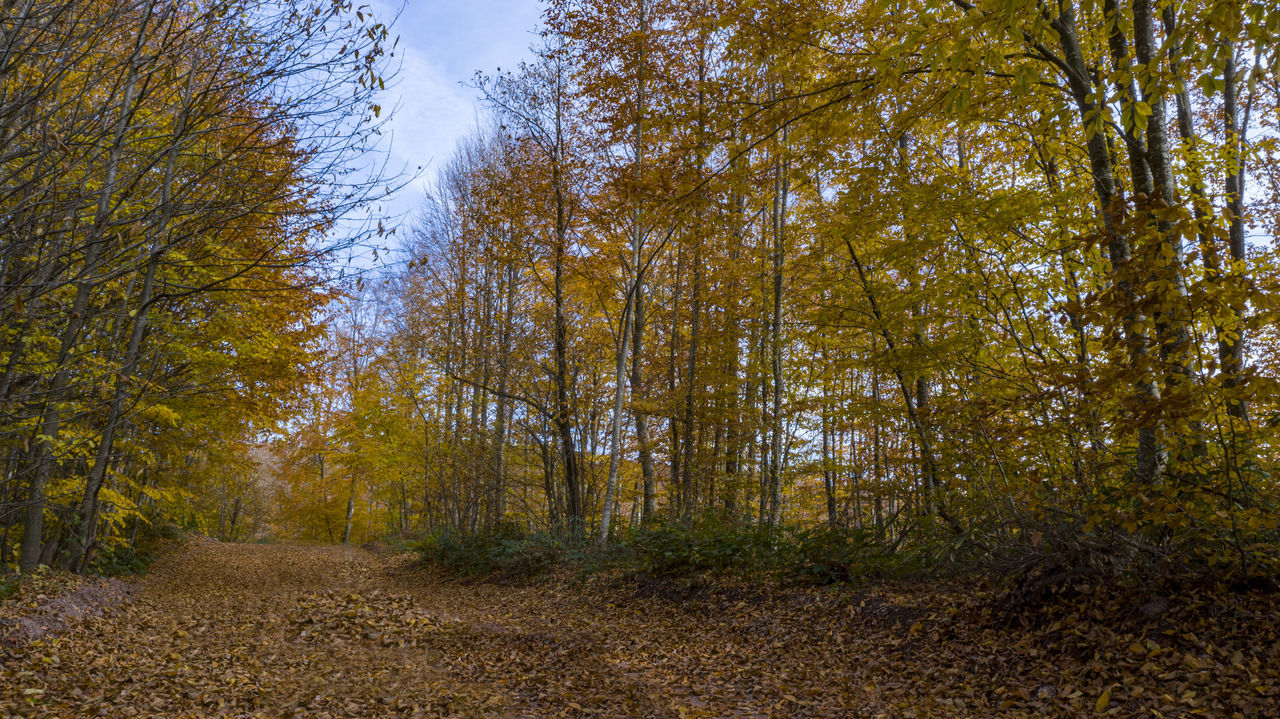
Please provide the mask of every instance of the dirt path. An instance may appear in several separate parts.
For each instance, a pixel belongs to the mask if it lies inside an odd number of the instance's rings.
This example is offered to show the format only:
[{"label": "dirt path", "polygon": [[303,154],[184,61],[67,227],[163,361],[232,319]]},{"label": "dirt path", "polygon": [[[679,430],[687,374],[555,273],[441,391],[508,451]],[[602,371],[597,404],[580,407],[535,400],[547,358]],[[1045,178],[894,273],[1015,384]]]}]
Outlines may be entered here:
[{"label": "dirt path", "polygon": [[[543,592],[481,584],[433,583],[411,569],[405,557],[380,557],[359,548],[226,544],[195,539],[157,563],[135,590],[133,600],[56,636],[9,650],[0,683],[0,716],[371,716],[555,716],[600,713],[616,716],[681,716],[691,713],[672,701],[688,691],[658,686],[629,662],[591,650],[603,627],[588,628],[539,606],[536,617],[523,615]],[[689,707],[695,710],[707,703],[694,698]],[[616,630],[627,633],[626,619]]]},{"label": "dirt path", "polygon": [[1036,628],[1002,629],[964,619],[957,596],[817,590],[758,592],[749,588],[703,588],[635,580],[568,587],[543,584],[516,587],[448,581],[413,568],[404,556],[380,556],[357,548],[239,545],[193,540],[161,560],[122,605],[36,642],[0,647],[0,716],[297,717],[907,717],[1154,716],[1271,716],[1280,702],[1275,602],[1265,596],[1236,607],[1212,606],[1213,623],[1188,630],[1206,611],[1186,600],[1157,623],[1116,622],[1113,607],[1100,604]]}]

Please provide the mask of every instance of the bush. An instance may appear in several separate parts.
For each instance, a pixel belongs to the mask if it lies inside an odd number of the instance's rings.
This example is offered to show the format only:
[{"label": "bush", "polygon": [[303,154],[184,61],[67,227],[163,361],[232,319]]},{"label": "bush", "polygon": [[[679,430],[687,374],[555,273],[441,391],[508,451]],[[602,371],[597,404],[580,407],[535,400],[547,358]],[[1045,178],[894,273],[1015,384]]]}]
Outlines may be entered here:
[{"label": "bush", "polygon": [[450,532],[442,532],[426,536],[409,546],[427,563],[434,564],[462,574],[475,575],[501,575],[505,577],[526,577],[544,572],[555,566],[564,555],[565,547],[559,540],[549,535],[536,533],[522,536],[505,527],[501,534],[493,535],[463,535]]},{"label": "bush", "polygon": [[898,578],[923,571],[925,564],[917,552],[897,551],[877,540],[873,532],[862,528],[849,529],[821,525],[816,527],[791,533],[788,545],[791,555],[786,563],[792,573],[819,583],[852,582],[861,579],[885,579]]},{"label": "bush", "polygon": [[180,541],[184,536],[180,528],[167,524],[149,526],[140,532],[135,545],[124,544],[103,548],[94,554],[91,565],[93,571],[103,576],[116,576],[142,573],[147,570],[163,545],[169,542]]},{"label": "bush", "polygon": [[139,574],[146,571],[152,559],[150,553],[125,545],[101,549],[95,556],[92,563],[95,572],[104,576],[115,576],[131,574]]},{"label": "bush", "polygon": [[690,522],[669,521],[652,523],[623,534],[603,553],[587,547],[573,547],[548,534],[524,534],[508,526],[493,535],[465,535],[448,532],[435,533],[403,546],[417,553],[423,561],[464,575],[499,575],[510,579],[541,574],[561,564],[568,564],[585,573],[612,568],[660,577],[674,577],[708,572],[756,577],[767,576],[825,584],[873,579],[889,579],[918,574],[930,565],[932,545],[892,548],[877,540],[873,532],[863,529],[846,529],[823,525],[810,528],[763,526],[712,515]]},{"label": "bush", "polygon": [[738,525],[725,520],[710,519],[690,524],[674,522],[643,526],[624,539],[624,543],[634,548],[638,570],[657,575],[670,575],[704,571],[729,571],[750,572],[769,568],[776,558],[783,534],[773,527],[755,525]]},{"label": "bush", "polygon": [[497,572],[507,576],[526,576],[541,573],[554,567],[564,554],[564,547],[557,539],[546,534],[533,534],[526,537],[501,539],[489,552],[490,559]]},{"label": "bush", "polygon": [[16,595],[20,587],[20,576],[15,573],[0,573],[0,600],[9,599]]},{"label": "bush", "polygon": [[637,561],[632,562],[638,570],[657,575],[673,575],[706,571],[754,575],[766,574],[821,583],[851,582],[860,580],[897,578],[922,572],[927,565],[923,551],[906,551],[892,548],[877,540],[873,532],[859,528],[850,529],[821,525],[809,528],[751,525],[711,518],[690,524],[667,523],[641,528],[622,541],[634,549]]}]

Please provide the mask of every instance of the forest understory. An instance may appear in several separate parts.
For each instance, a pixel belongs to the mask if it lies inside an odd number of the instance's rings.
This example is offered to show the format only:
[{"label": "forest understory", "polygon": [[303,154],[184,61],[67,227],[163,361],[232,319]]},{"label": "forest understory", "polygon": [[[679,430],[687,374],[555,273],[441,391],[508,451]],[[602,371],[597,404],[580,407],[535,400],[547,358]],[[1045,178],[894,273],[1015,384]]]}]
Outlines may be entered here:
[{"label": "forest understory", "polygon": [[1275,593],[1185,588],[1175,592],[1124,590],[1078,581],[1040,603],[1014,602],[1019,588],[976,582],[815,586],[745,583],[726,578],[556,574],[515,583],[464,580],[418,564],[409,554],[337,546],[233,544],[195,538],[167,549],[148,574],[91,610],[78,612],[38,638],[14,636],[15,618],[53,612],[94,580],[56,596],[32,595],[36,581],[0,607],[0,716],[312,717],[342,716],[505,717],[784,717],[1275,716],[1280,702],[1280,604]]}]

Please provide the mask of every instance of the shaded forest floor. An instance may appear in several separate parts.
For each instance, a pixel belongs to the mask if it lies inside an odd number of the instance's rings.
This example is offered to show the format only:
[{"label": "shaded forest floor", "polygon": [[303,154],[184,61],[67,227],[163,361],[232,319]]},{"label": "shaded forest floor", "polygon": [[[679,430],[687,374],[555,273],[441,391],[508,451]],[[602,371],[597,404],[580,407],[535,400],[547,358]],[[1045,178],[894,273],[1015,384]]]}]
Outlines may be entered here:
[{"label": "shaded forest floor", "polygon": [[380,555],[359,548],[226,544],[194,539],[168,553],[124,596],[67,619],[39,638],[9,636],[0,641],[0,716],[218,716],[699,717],[1280,716],[1280,600],[1273,593],[1183,593],[1173,596],[1105,591],[1085,585],[1069,587],[1070,598],[1032,608],[1003,604],[977,588],[756,588],[743,584],[609,577],[549,580],[519,585],[456,581],[413,565],[407,555]]}]

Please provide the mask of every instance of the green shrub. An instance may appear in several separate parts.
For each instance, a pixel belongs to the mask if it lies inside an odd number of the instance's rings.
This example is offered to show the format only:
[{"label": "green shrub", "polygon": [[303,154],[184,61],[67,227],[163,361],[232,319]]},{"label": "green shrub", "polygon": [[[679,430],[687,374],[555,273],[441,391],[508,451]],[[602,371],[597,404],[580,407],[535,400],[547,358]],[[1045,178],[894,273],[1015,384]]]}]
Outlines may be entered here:
[{"label": "green shrub", "polygon": [[707,519],[696,523],[669,522],[640,527],[623,541],[636,549],[638,570],[657,575],[668,575],[704,571],[727,571],[750,572],[772,568],[784,535],[775,528],[757,525],[744,525],[717,519]]},{"label": "green shrub", "polygon": [[140,532],[134,545],[124,544],[99,550],[93,555],[91,567],[94,572],[104,576],[113,576],[143,573],[147,570],[162,546],[169,542],[180,541],[185,536],[179,527],[167,523],[155,526],[148,526]]},{"label": "green shrub", "polygon": [[104,576],[115,576],[131,574],[138,574],[146,571],[152,559],[151,552],[139,548],[124,545],[101,550],[95,554],[92,565],[95,572]]},{"label": "green shrub", "polygon": [[559,540],[546,534],[533,534],[526,537],[516,539],[508,538],[501,539],[489,552],[490,561],[498,573],[509,576],[526,576],[540,573],[548,570],[555,566],[564,553],[564,547]]},{"label": "green shrub", "polygon": [[464,575],[498,575],[510,578],[532,576],[566,564],[586,573],[611,568],[669,577],[709,572],[757,577],[770,576],[825,584],[873,579],[897,578],[921,573],[929,564],[931,545],[892,548],[877,540],[872,531],[821,526],[809,528],[764,526],[711,515],[690,522],[668,521],[651,523],[622,534],[603,553],[589,546],[574,547],[548,534],[522,534],[515,528],[505,527],[496,535],[466,535],[448,532],[433,533],[403,546],[417,553],[423,561]]},{"label": "green shrub", "polygon": [[427,563],[434,564],[461,574],[476,575],[500,575],[508,577],[530,576],[549,570],[559,562],[565,553],[565,547],[558,539],[546,534],[532,534],[521,536],[509,528],[505,528],[500,535],[463,535],[450,532],[443,532],[427,535],[409,546]]},{"label": "green shrub", "polygon": [[880,579],[897,578],[922,571],[925,563],[917,553],[910,551],[896,551],[876,539],[874,532],[861,528],[850,529],[821,525],[809,529],[790,532],[787,545],[792,555],[785,562],[792,574],[821,583],[853,582],[863,579]]},{"label": "green shrub", "polygon": [[635,558],[630,564],[640,571],[656,575],[674,575],[706,571],[754,575],[769,574],[784,578],[795,578],[821,583],[851,582],[866,579],[898,578],[923,571],[927,563],[919,553],[889,547],[876,539],[873,532],[859,528],[850,529],[821,525],[810,528],[761,526],[710,518],[693,523],[665,523],[642,527],[624,539],[623,543],[633,548]]},{"label": "green shrub", "polygon": [[20,575],[13,573],[4,573],[0,575],[0,600],[9,599],[16,595],[20,586]]}]

